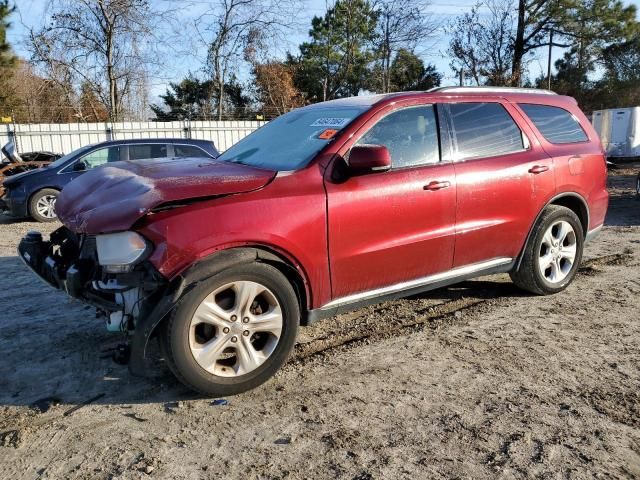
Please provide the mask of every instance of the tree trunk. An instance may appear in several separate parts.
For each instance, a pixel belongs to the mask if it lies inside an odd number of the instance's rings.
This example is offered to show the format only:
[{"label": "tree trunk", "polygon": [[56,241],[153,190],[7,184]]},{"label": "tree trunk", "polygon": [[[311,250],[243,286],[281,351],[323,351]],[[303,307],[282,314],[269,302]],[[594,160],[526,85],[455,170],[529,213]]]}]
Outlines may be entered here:
[{"label": "tree trunk", "polygon": [[224,82],[222,78],[219,78],[218,83],[218,121],[222,121],[223,117],[223,113],[224,91]]},{"label": "tree trunk", "polygon": [[524,39],[525,33],[525,22],[526,4],[525,0],[518,0],[518,21],[514,43],[512,70],[512,79],[511,81],[512,85],[519,86],[521,81],[522,69],[522,62],[525,51]]}]

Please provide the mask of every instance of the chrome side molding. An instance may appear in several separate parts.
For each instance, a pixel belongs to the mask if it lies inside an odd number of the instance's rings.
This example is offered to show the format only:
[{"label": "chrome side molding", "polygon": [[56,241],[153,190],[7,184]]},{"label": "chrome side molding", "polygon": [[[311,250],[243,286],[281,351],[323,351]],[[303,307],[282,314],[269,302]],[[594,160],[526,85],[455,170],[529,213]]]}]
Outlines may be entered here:
[{"label": "chrome side molding", "polygon": [[451,270],[413,280],[350,295],[336,299],[322,306],[319,310],[326,310],[373,299],[379,297],[403,291],[426,286],[432,284],[460,277],[465,277],[481,271],[497,267],[513,264],[514,258],[501,257],[486,261],[455,268]]}]

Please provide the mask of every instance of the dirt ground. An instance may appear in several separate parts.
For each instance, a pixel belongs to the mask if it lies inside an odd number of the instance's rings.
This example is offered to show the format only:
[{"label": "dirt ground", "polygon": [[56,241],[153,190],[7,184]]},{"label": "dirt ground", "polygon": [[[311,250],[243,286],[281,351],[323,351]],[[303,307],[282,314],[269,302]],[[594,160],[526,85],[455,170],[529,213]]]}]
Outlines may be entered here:
[{"label": "dirt ground", "polygon": [[244,478],[248,479],[509,478],[640,478],[640,202],[632,191],[637,168],[628,168],[610,173],[611,204],[605,230],[588,248],[579,276],[566,292],[548,298],[521,294],[503,274],[341,315],[302,331],[293,359],[273,380],[257,390],[219,402],[192,396],[158,361],[151,380],[137,379],[107,357],[122,339],[108,334],[90,309],[39,283],[15,255],[15,245],[26,230],[52,230],[55,226],[0,219],[0,478],[6,479],[61,478],[79,479],[152,478],[183,479]]}]

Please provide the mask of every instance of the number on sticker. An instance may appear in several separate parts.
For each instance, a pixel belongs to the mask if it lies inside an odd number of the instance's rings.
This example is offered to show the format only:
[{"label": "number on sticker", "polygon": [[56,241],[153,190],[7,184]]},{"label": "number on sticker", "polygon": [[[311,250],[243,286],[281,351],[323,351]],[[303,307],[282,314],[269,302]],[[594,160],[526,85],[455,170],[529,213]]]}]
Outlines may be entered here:
[{"label": "number on sticker", "polygon": [[348,123],[350,119],[346,118],[320,118],[310,125],[313,127],[336,127],[340,128],[344,126]]}]

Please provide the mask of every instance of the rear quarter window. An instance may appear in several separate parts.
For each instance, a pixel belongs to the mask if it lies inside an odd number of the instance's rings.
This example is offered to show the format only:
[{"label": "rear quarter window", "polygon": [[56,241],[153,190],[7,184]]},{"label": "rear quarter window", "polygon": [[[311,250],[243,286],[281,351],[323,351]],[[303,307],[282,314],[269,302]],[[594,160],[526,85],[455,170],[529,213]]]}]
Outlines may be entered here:
[{"label": "rear quarter window", "polygon": [[534,124],[547,141],[554,144],[561,144],[585,142],[588,138],[578,121],[570,112],[559,107],[531,104],[519,104],[520,107]]}]

